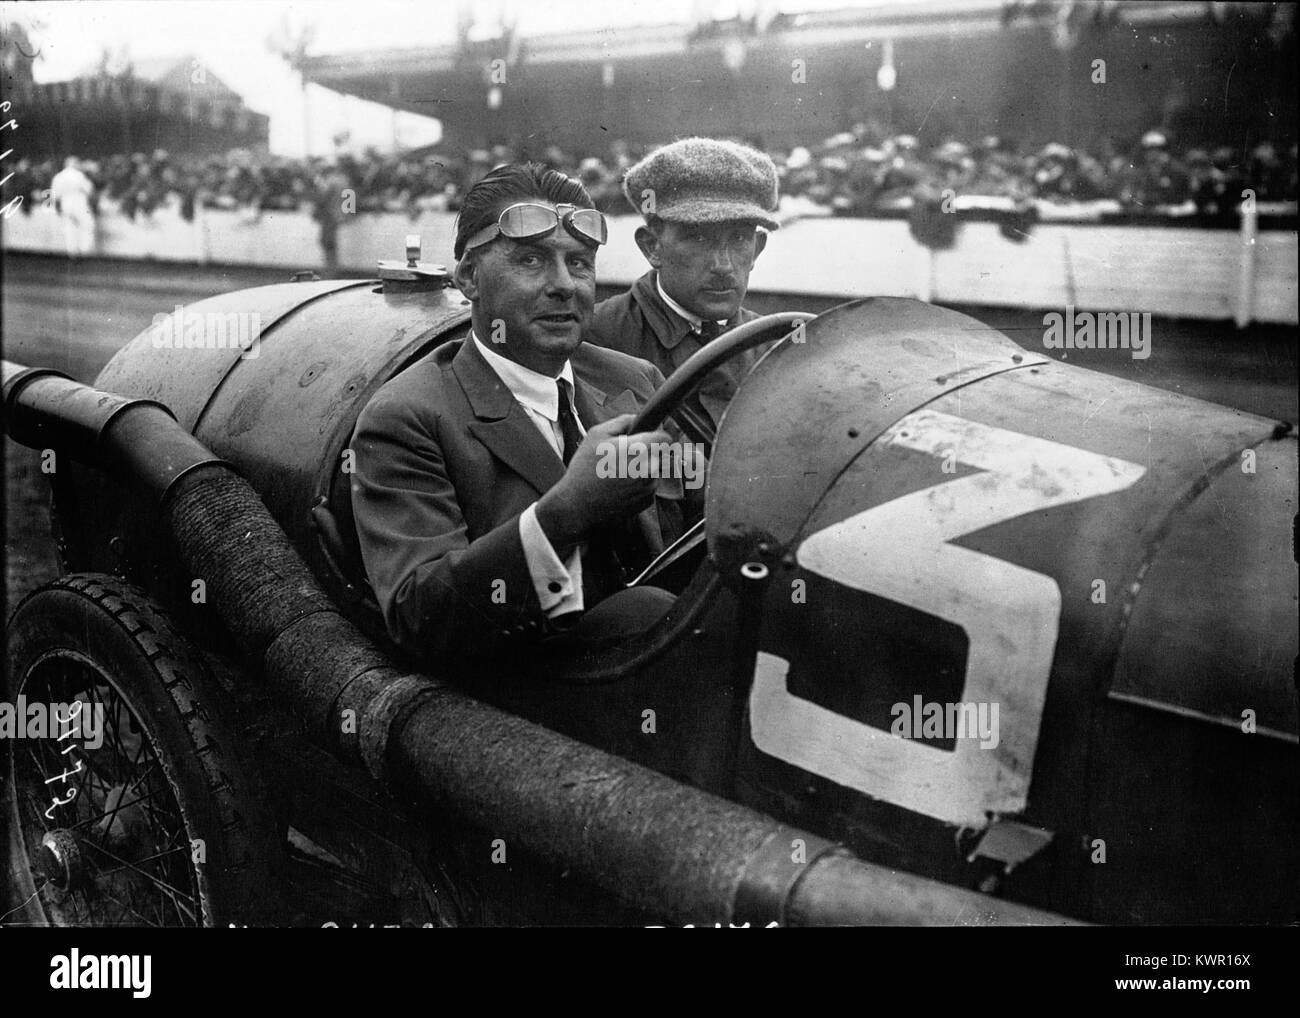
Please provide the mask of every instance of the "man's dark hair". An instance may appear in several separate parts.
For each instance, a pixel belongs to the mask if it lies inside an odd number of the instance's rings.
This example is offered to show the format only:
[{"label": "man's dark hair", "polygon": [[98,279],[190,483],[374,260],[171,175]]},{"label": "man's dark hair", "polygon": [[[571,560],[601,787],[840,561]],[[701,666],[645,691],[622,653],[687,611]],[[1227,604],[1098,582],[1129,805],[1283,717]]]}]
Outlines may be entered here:
[{"label": "man's dark hair", "polygon": [[464,253],[466,243],[474,234],[495,222],[503,209],[516,202],[539,198],[553,204],[570,204],[586,208],[594,208],[594,202],[584,186],[574,178],[535,162],[505,164],[494,169],[475,184],[465,195],[457,221],[454,255],[458,261]]}]

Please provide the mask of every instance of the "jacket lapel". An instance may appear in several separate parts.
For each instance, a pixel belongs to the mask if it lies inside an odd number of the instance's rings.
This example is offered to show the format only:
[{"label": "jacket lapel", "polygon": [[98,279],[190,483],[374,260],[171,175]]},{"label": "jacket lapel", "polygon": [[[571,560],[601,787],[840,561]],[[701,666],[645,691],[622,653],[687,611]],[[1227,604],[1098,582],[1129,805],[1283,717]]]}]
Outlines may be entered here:
[{"label": "jacket lapel", "polygon": [[651,270],[638,279],[632,286],[632,297],[639,305],[645,319],[656,339],[665,350],[672,351],[692,332],[690,324],[669,308],[658,294],[655,270]]},{"label": "jacket lapel", "polygon": [[451,365],[476,417],[468,426],[470,431],[491,453],[530,483],[540,495],[549,490],[563,476],[563,464],[505,385],[478,352],[472,339],[467,336]]},{"label": "jacket lapel", "polygon": [[604,390],[578,375],[578,367],[575,363],[575,383],[574,401],[577,412],[584,429],[589,429],[594,426],[621,414],[634,413],[639,409],[634,395],[631,390],[625,389],[612,399]]},{"label": "jacket lapel", "polygon": [[[478,352],[471,338],[467,337],[452,361],[451,366],[475,415],[468,425],[470,432],[497,458],[529,482],[540,495],[555,485],[564,474],[564,465],[509,390]],[[574,402],[580,420],[586,429],[620,414],[637,412],[638,406],[632,390],[625,390],[611,398],[605,390],[578,375],[576,364]],[[655,507],[651,506],[634,518],[632,526],[654,555],[664,547]]]}]

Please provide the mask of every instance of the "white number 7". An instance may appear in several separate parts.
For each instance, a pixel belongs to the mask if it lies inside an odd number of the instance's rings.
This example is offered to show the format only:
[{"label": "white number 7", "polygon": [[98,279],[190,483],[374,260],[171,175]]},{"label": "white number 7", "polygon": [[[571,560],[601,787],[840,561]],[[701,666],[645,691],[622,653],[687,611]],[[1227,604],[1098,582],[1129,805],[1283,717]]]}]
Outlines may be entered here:
[{"label": "white number 7", "polygon": [[981,472],[918,491],[857,514],[807,537],[796,552],[800,566],[839,583],[904,604],[962,626],[970,643],[962,702],[999,704],[1000,732],[996,747],[983,749],[975,739],[958,739],[954,753],[898,737],[789,694],[786,682],[790,662],[760,651],[750,701],[751,728],[755,745],[766,754],[887,802],[955,824],[982,828],[991,813],[1015,813],[1025,807],[1060,617],[1061,593],[1052,577],[946,542],[1016,516],[1122,490],[1134,484],[1146,471],[1137,464],[922,409],[889,428],[878,441],[944,458],[950,454]]}]

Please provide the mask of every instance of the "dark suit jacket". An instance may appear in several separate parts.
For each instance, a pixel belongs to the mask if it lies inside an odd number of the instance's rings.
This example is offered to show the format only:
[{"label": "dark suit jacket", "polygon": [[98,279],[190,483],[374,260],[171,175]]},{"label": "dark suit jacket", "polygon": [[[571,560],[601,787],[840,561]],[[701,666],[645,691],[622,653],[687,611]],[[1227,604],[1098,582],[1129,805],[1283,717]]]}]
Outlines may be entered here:
[{"label": "dark suit jacket", "polygon": [[[655,280],[655,271],[651,270],[637,280],[627,292],[597,304],[588,332],[589,340],[598,345],[650,361],[667,377],[702,347],[688,322],[667,306],[659,295]],[[707,377],[687,404],[704,412],[716,429],[726,406],[745,376],[772,343],[766,343],[731,359]],[[726,328],[731,328],[760,316],[742,307]]]},{"label": "dark suit jacket", "polygon": [[[360,415],[351,445],[356,454],[351,501],[363,560],[390,634],[398,644],[421,656],[480,651],[506,637],[541,636],[548,630],[528,569],[519,532],[518,516],[561,478],[565,467],[510,392],[469,339],[444,345],[383,385]],[[576,382],[574,400],[580,418],[586,427],[640,408],[663,380],[659,371],[643,361],[584,343],[571,359]],[[677,534],[661,534],[654,506],[627,526],[644,551],[642,565]],[[593,605],[584,558],[584,602]]]}]

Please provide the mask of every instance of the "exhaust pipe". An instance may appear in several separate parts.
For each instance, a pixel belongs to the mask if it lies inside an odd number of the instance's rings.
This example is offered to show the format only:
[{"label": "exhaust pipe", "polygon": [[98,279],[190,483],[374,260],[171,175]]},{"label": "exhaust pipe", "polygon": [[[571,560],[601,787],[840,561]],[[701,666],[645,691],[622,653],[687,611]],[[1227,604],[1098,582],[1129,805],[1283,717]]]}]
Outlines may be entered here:
[{"label": "exhaust pipe", "polygon": [[[211,605],[278,694],[308,718],[313,738],[386,785],[401,787],[464,816],[600,887],[627,905],[674,923],[820,925],[1063,925],[1074,920],[861,861],[831,842],[479,702],[436,677],[404,672],[342,617],[248,483],[180,426],[163,404],[106,394],[53,371],[3,363],[4,429],[16,442],[35,448],[54,448],[80,462],[133,479],[157,504],[191,575],[205,579]],[[354,711],[355,727],[340,723],[345,711]]]}]

